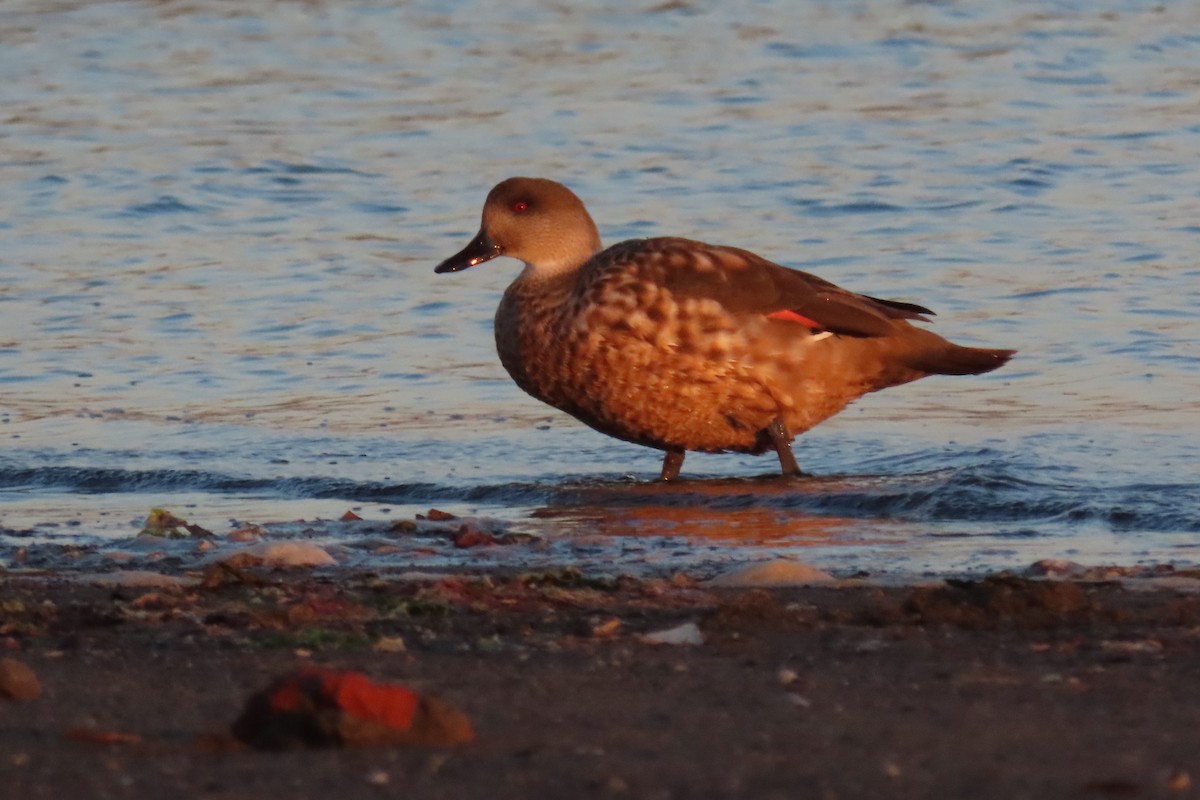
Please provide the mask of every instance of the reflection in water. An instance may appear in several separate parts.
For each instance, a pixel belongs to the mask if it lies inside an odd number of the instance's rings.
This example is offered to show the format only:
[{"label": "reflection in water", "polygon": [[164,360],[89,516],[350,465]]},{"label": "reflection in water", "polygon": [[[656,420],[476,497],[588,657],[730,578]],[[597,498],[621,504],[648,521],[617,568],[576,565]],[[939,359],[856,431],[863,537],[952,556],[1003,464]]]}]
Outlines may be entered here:
[{"label": "reflection in water", "polygon": [[819,515],[787,508],[786,498],[799,490],[812,490],[812,483],[774,477],[754,480],[692,480],[670,485],[654,483],[596,485],[575,490],[555,504],[532,511],[532,518],[554,522],[554,527],[579,535],[628,536],[671,536],[730,544],[796,546],[820,544],[869,544],[883,539],[863,538],[863,520]]}]

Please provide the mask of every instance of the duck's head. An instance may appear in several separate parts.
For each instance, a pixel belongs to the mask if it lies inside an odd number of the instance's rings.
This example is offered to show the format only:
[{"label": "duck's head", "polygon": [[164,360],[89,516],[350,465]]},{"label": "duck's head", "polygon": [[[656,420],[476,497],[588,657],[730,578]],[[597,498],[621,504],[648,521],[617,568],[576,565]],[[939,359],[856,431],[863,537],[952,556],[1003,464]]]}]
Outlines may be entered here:
[{"label": "duck's head", "polygon": [[564,185],[546,179],[514,177],[497,184],[488,195],[483,208],[481,230],[463,250],[439,264],[434,271],[438,273],[453,272],[471,267],[500,256],[509,256],[525,262],[527,274],[548,275],[576,269],[588,261],[601,247],[598,231],[580,199]]}]

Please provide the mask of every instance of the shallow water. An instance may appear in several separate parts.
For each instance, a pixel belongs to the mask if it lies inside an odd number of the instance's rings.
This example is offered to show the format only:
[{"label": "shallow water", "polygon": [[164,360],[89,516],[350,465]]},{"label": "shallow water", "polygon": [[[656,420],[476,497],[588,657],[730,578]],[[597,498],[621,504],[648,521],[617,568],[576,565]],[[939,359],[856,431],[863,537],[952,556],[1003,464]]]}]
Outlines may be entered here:
[{"label": "shallow water", "polygon": [[[1132,2],[904,3],[613,4],[595,12],[537,3],[420,2],[382,9],[359,3],[286,2],[232,5],[205,0],[186,3],[8,3],[0,8],[0,236],[4,243],[0,319],[0,564],[23,547],[120,546],[159,505],[220,532],[229,521],[336,518],[350,506],[369,519],[408,517],[431,506],[489,517],[558,540],[585,542],[596,564],[639,549],[671,565],[785,554],[845,572],[971,572],[1064,557],[1092,563],[1197,562],[1200,527],[1200,321],[1200,161],[1200,33],[1200,8]],[[654,486],[659,454],[600,436],[526,397],[508,381],[492,350],[491,313],[518,265],[504,259],[460,275],[434,276],[431,268],[473,234],[486,189],[511,173],[563,179],[587,201],[606,240],[670,233],[737,245],[871,294],[918,302],[938,310],[936,329],[959,342],[1019,348],[1009,367],[984,377],[935,378],[869,397],[797,442],[801,465],[818,478],[798,483],[769,479],[770,458],[689,455],[680,486]],[[327,536],[353,544],[353,529],[333,526]]]}]

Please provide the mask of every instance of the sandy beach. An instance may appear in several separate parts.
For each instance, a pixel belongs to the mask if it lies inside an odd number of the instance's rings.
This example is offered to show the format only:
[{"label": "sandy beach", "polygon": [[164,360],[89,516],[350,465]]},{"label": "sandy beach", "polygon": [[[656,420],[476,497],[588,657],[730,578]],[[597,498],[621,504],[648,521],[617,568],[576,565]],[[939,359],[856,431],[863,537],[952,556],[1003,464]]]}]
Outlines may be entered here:
[{"label": "sandy beach", "polygon": [[[1197,774],[1194,689],[1200,670],[1200,582],[1182,572],[1137,579],[1032,580],[1013,576],[890,587],[848,581],[798,588],[713,588],[687,579],[589,579],[576,572],[432,576],[213,569],[187,586],[101,586],[49,574],[0,574],[0,654],[31,666],[41,682],[40,699],[0,702],[0,779],[8,797],[446,797],[834,798],[841,797],[1189,797]],[[477,733],[475,742],[457,748],[373,747],[262,752],[235,743],[228,730],[248,697],[276,677],[307,663],[356,670],[436,696],[467,713]],[[701,644],[652,644],[645,634],[677,631],[694,623]]]}]

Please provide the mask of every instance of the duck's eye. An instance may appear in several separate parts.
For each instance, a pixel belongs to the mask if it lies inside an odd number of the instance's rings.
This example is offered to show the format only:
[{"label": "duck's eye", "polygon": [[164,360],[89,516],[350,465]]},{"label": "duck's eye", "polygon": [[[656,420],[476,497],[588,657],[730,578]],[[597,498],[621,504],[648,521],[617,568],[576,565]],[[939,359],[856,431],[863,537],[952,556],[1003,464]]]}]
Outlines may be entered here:
[{"label": "duck's eye", "polygon": [[527,211],[529,207],[528,202],[519,199],[512,204],[512,211],[517,214],[521,214]]}]

